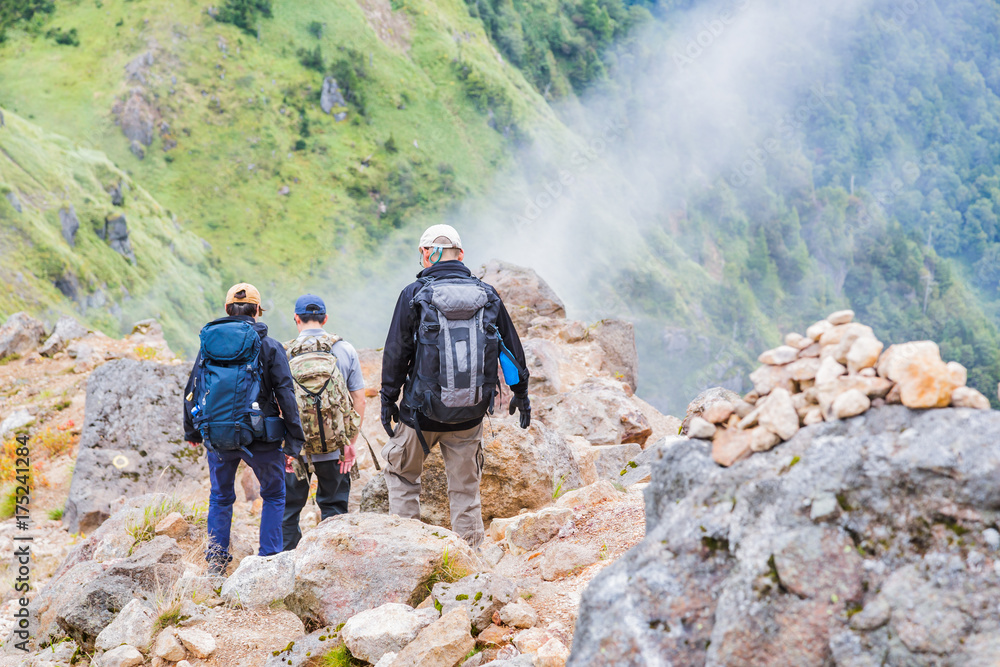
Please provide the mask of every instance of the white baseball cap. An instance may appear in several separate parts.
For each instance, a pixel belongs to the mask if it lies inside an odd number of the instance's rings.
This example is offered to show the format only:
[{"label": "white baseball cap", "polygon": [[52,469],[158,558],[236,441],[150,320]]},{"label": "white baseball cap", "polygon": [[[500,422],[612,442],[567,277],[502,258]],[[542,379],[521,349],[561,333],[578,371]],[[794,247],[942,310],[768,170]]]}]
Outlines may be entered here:
[{"label": "white baseball cap", "polygon": [[[445,224],[436,224],[426,229],[420,237],[418,248],[430,248],[436,246],[447,248],[455,248],[462,249],[462,244],[461,239],[458,233],[452,226]],[[444,237],[449,240],[449,244],[435,243],[435,238]]]}]

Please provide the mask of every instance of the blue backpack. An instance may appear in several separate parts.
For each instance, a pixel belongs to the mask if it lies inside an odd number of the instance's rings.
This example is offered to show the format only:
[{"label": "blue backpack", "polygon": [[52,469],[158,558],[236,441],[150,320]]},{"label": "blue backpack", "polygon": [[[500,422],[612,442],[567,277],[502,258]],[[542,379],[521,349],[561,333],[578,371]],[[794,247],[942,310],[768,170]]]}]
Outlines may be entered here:
[{"label": "blue backpack", "polygon": [[262,344],[261,339],[250,323],[239,321],[223,321],[208,323],[200,332],[200,362],[196,372],[194,391],[196,405],[192,409],[193,425],[201,432],[206,448],[210,450],[243,450],[250,454],[247,448],[255,439],[262,440],[265,436],[264,419],[258,403],[261,386],[261,371],[259,357]]}]

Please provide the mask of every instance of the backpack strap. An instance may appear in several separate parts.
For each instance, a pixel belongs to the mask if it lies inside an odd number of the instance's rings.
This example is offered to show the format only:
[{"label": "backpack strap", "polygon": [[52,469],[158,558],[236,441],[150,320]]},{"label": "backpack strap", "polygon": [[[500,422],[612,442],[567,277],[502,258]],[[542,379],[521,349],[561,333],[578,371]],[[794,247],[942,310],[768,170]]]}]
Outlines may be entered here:
[{"label": "backpack strap", "polygon": [[311,391],[303,385],[293,378],[293,380],[313,401],[316,411],[317,421],[323,454],[328,452],[327,442],[325,436],[325,430],[323,426],[323,422],[320,398],[327,389],[333,378],[328,379],[320,390],[316,392]]}]

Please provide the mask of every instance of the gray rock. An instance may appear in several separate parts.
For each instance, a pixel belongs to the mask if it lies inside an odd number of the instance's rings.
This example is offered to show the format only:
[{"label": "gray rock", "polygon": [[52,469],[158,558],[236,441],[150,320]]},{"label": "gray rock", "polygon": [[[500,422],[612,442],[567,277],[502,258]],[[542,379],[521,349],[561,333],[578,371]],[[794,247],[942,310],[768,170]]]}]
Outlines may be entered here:
[{"label": "gray rock", "polygon": [[67,243],[72,247],[75,247],[76,235],[80,225],[74,206],[71,204],[67,207],[59,208],[58,215],[60,221],[62,234]]},{"label": "gray rock", "polygon": [[74,340],[85,337],[90,331],[75,319],[69,316],[62,316],[57,322],[55,327],[52,333],[38,351],[43,356],[51,356],[65,348],[67,344]]},{"label": "gray rock", "polygon": [[0,359],[14,355],[22,355],[36,348],[45,336],[44,324],[24,312],[18,312],[11,315],[0,329]]},{"label": "gray rock", "polygon": [[378,514],[342,514],[326,520],[307,533],[294,551],[296,576],[294,591],[285,600],[286,606],[307,624],[336,626],[363,611],[392,601],[416,606],[428,595],[427,584],[431,578],[442,574],[447,553],[448,570],[453,574],[457,571],[480,572],[484,566],[468,545],[456,535],[445,529],[424,524],[416,520]]},{"label": "gray rock", "polygon": [[127,603],[114,619],[96,638],[95,647],[100,650],[111,650],[124,644],[143,649],[147,648],[152,642],[153,636],[153,628],[156,620],[153,607],[148,603],[139,599],[134,599]]},{"label": "gray rock", "polygon": [[119,207],[124,206],[124,195],[121,181],[118,182],[109,186],[106,189],[111,198],[112,205]]},{"label": "gray rock", "polygon": [[385,474],[380,472],[374,475],[370,481],[363,487],[360,504],[360,512],[373,513],[389,514],[388,490],[384,475]]},{"label": "gray rock", "polygon": [[185,443],[179,408],[187,375],[185,367],[121,359],[102,364],[88,377],[85,419],[63,521],[70,532],[91,533],[110,515],[110,503],[121,496],[129,497],[153,490],[169,491],[179,494],[203,494],[207,484],[207,472],[201,459],[204,450],[192,448]]},{"label": "gray rock", "polygon": [[500,617],[502,622],[510,627],[526,629],[533,627],[537,624],[538,619],[537,614],[533,608],[525,600],[518,598],[513,602],[503,607],[500,611]]},{"label": "gray rock", "polygon": [[137,146],[140,150],[144,147],[150,146],[155,135],[156,113],[145,98],[141,88],[133,88],[124,103],[117,104],[114,110],[117,114],[120,126],[124,135],[131,143],[133,153]]},{"label": "gray rock", "polygon": [[145,153],[145,149],[141,142],[136,140],[132,140],[130,144],[130,150],[133,154],[136,157],[140,160],[144,159]]},{"label": "gray rock", "polygon": [[243,559],[236,570],[226,581],[221,590],[221,598],[229,604],[241,606],[245,608],[265,607],[276,601],[281,601],[294,590],[295,579],[294,558],[292,552],[283,552],[272,556],[248,556]]},{"label": "gray rock", "polygon": [[148,542],[139,544],[131,556],[101,564],[87,557],[87,549],[83,548],[71,554],[46,586],[31,602],[29,608],[35,643],[44,644],[55,638],[68,636],[88,650],[92,649],[97,637],[112,621],[117,613],[136,598],[152,605],[158,593],[171,587],[183,570],[181,562],[183,553],[174,539],[159,536]]},{"label": "gray rock", "polygon": [[340,635],[331,627],[322,627],[309,634],[298,638],[291,644],[289,648],[278,651],[268,657],[263,667],[314,667],[316,663],[316,657],[324,654],[341,644]]},{"label": "gray rock", "polygon": [[633,323],[625,321],[608,319],[601,321],[590,330],[589,339],[599,345],[603,351],[605,356],[601,369],[613,373],[625,382],[635,391],[638,386],[639,365]]},{"label": "gray rock", "polygon": [[93,664],[97,667],[136,667],[143,664],[143,657],[139,650],[132,646],[127,645],[123,645],[108,651],[96,659]]},{"label": "gray rock", "polygon": [[441,613],[445,614],[457,607],[464,607],[469,615],[472,625],[479,630],[485,629],[492,621],[493,614],[517,598],[517,584],[504,577],[490,573],[481,573],[467,576],[454,583],[440,582],[434,585],[431,595],[437,604],[441,606]]},{"label": "gray rock", "polygon": [[17,196],[14,192],[9,192],[6,194],[6,198],[10,204],[15,210],[18,213],[22,213],[22,207],[20,202]]},{"label": "gray rock", "polygon": [[7,434],[15,431],[36,421],[36,418],[26,409],[19,409],[8,414],[0,423],[0,438],[4,438]]},{"label": "gray rock", "polygon": [[633,461],[640,457],[643,451],[639,444],[632,443],[627,444],[596,447],[595,465],[599,479],[607,479],[613,481],[619,481],[621,477],[620,473],[625,468],[629,461]]},{"label": "gray rock", "polygon": [[341,635],[352,656],[370,663],[376,663],[387,653],[397,653],[417,637],[421,630],[438,618],[438,611],[432,608],[416,611],[408,605],[399,603],[389,603],[357,614],[347,621],[341,630]]},{"label": "gray rock", "polygon": [[[714,465],[706,447],[684,440],[663,451],[646,492],[647,538],[596,577],[583,594],[569,665],[593,666],[631,664],[894,665],[992,664],[1000,647],[1000,583],[982,555],[990,550],[984,532],[995,520],[1000,501],[1000,463],[995,444],[1000,438],[1000,413],[967,409],[911,411],[901,406],[885,406],[846,422],[829,422],[802,429],[784,445],[724,468]],[[815,523],[805,500],[825,495],[836,498],[838,510]]]},{"label": "gray rock", "polygon": [[[624,486],[630,486],[634,484],[650,481],[653,464],[664,456],[669,448],[680,442],[685,442],[689,440],[682,436],[667,436],[648,447],[634,458],[627,461],[618,474],[617,478],[612,481],[617,481]],[[700,445],[708,450],[707,446],[703,443]]]},{"label": "gray rock", "polygon": [[124,213],[113,213],[108,216],[105,222],[104,234],[104,238],[111,248],[134,264],[136,259],[130,240],[128,228],[126,219]]},{"label": "gray rock", "polygon": [[337,81],[332,77],[326,77],[323,81],[320,100],[320,105],[323,112],[329,114],[334,107],[346,107],[347,103],[340,90]]}]

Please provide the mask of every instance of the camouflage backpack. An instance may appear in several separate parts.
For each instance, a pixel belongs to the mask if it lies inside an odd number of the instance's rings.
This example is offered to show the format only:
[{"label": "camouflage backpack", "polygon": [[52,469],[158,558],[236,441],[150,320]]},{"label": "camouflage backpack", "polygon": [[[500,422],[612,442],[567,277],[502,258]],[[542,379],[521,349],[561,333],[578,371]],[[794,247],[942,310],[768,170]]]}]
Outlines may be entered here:
[{"label": "camouflage backpack", "polygon": [[337,365],[337,358],[331,349],[342,338],[325,333],[293,340],[284,345],[288,354],[291,374],[296,386],[296,398],[305,437],[304,452],[311,455],[328,453],[338,449],[343,456],[344,449],[358,433],[360,417],[354,410],[345,379]]}]

